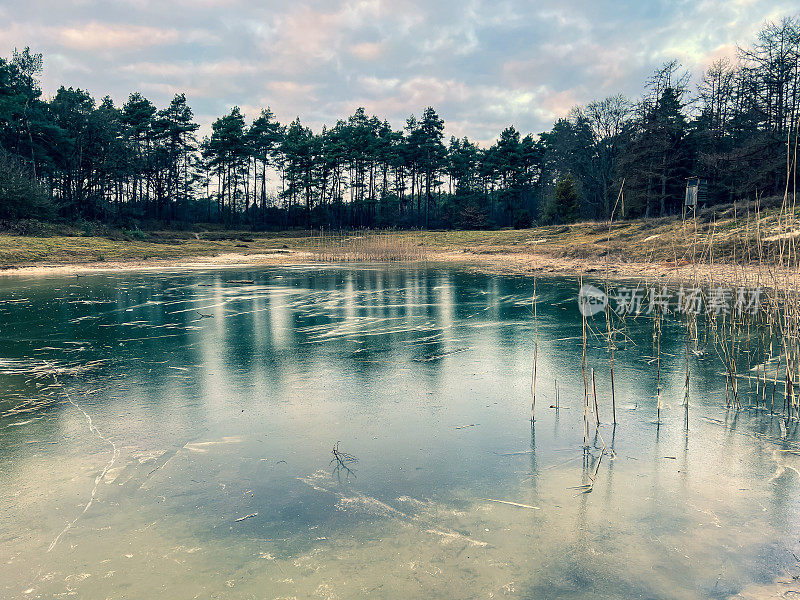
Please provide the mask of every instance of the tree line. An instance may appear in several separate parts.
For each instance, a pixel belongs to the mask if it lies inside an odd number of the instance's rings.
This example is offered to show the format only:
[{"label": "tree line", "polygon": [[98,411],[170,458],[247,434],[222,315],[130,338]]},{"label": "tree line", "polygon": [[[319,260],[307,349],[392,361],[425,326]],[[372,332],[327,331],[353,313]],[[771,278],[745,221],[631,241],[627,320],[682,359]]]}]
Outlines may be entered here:
[{"label": "tree line", "polygon": [[482,147],[465,137],[445,139],[445,123],[432,106],[408,118],[401,130],[361,109],[316,133],[298,119],[282,125],[268,107],[249,123],[238,106],[213,122],[209,136],[198,139],[199,126],[184,94],[178,94],[161,110],[138,92],[117,107],[108,95],[98,102],[85,90],[61,86],[52,98],[44,98],[39,82],[44,59],[28,48],[0,61],[0,219],[97,220],[120,226],[138,225],[182,227],[201,222],[256,229],[302,227],[490,228],[596,219],[662,216],[681,211],[688,176],[707,178],[709,202],[720,203],[763,195],[782,194],[787,183],[787,162],[796,144],[800,111],[800,19],[793,17],[766,24],[749,47],[739,48],[735,60],[719,59],[706,70],[695,87],[677,60],[664,64],[645,82],[644,93],[636,101],[617,95],[578,106],[546,132],[526,135],[509,125],[490,147]]}]

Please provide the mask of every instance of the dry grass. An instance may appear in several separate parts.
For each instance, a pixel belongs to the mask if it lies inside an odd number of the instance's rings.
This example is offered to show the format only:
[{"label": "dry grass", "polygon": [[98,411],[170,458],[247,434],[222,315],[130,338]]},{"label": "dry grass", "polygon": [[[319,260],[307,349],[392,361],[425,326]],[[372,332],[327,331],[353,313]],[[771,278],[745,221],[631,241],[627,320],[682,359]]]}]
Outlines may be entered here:
[{"label": "dry grass", "polygon": [[[392,261],[421,260],[428,256],[445,253],[462,255],[466,262],[510,256],[527,257],[534,256],[576,260],[611,260],[616,263],[632,262],[679,266],[692,261],[691,243],[684,234],[681,217],[616,222],[610,235],[607,222],[585,222],[568,225],[497,231],[355,232],[337,234],[303,231],[260,233],[241,231],[212,231],[201,233],[164,231],[149,233],[145,239],[115,239],[99,236],[55,236],[51,237],[0,235],[0,268],[39,265],[61,265],[217,256],[226,254],[257,255],[282,251],[310,253],[311,258],[319,260],[368,261]],[[763,209],[758,233],[752,205],[720,206],[714,212],[708,211],[698,216],[697,246],[712,249],[715,261],[723,263],[748,257],[755,261],[759,233],[763,247],[761,256],[770,256],[795,232],[786,230],[786,214],[781,218],[781,207]]]}]

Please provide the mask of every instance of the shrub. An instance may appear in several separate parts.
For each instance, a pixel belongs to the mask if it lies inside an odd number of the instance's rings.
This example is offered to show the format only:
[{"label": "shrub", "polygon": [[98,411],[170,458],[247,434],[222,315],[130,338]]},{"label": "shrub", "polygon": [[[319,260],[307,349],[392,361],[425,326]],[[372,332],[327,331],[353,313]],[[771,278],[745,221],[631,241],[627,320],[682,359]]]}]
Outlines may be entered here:
[{"label": "shrub", "polygon": [[0,149],[0,219],[26,219],[49,220],[55,216],[54,206],[46,191],[32,178],[23,163]]},{"label": "shrub", "polygon": [[482,208],[474,204],[469,204],[462,207],[458,212],[456,218],[456,228],[469,230],[486,229],[488,226],[488,221],[486,213]]},{"label": "shrub", "polygon": [[522,209],[515,211],[513,218],[513,229],[526,229],[532,227],[532,217],[530,212],[526,209]]},{"label": "shrub", "polygon": [[138,226],[136,226],[132,229],[128,229],[123,227],[122,230],[123,235],[131,239],[138,240],[145,240],[147,236],[145,233],[140,230]]}]

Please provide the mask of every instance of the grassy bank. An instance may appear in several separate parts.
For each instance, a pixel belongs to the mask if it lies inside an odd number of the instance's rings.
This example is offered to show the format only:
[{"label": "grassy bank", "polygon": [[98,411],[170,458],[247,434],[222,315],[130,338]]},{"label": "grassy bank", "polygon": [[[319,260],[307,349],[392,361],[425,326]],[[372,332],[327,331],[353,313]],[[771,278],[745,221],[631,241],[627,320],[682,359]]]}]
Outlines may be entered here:
[{"label": "grassy bank", "polygon": [[759,232],[762,246],[778,243],[789,234],[779,222],[779,210],[773,205],[730,205],[700,212],[696,220],[683,220],[680,216],[615,222],[610,228],[608,222],[585,222],[568,225],[546,226],[523,230],[398,232],[355,232],[334,236],[306,231],[257,233],[246,231],[215,231],[197,232],[157,231],[133,236],[122,233],[62,235],[22,235],[0,234],[0,268],[118,263],[177,260],[234,255],[247,259],[269,256],[295,260],[320,259],[335,260],[337,256],[366,260],[371,258],[368,241],[379,236],[381,249],[395,246],[414,259],[458,258],[466,262],[494,262],[535,257],[541,261],[608,261],[614,264],[637,263],[680,266],[686,264],[693,243],[707,261],[711,254],[716,263],[756,261]]}]

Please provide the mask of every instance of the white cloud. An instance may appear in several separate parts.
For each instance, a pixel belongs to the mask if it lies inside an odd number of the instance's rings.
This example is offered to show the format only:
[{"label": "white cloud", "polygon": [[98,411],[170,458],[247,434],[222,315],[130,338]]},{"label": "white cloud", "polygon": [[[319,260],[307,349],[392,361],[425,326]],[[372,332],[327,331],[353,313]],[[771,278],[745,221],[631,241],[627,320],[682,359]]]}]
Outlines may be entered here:
[{"label": "white cloud", "polygon": [[670,4],[657,0],[436,0],[299,0],[290,4],[276,0],[178,0],[168,3],[151,0],[69,3],[58,0],[31,0],[0,8],[0,44],[6,51],[27,45],[45,53],[44,89],[51,94],[62,84],[78,86],[123,101],[131,91],[142,90],[163,106],[174,92],[186,91],[202,125],[238,104],[252,117],[268,104],[284,121],[299,116],[314,128],[347,116],[359,105],[399,126],[410,115],[432,104],[448,122],[448,132],[487,140],[512,123],[525,133],[546,130],[573,105],[615,93],[638,94],[647,75],[663,61],[676,57],[697,74],[717,56],[731,55],[737,43],[748,45],[764,20],[798,12],[794,0],[705,0]]},{"label": "white cloud", "polygon": [[176,29],[162,29],[150,27],[125,25],[121,24],[104,24],[92,22],[76,27],[69,27],[52,31],[64,47],[82,51],[89,51],[112,48],[137,48],[174,43],[181,39],[181,33]]},{"label": "white cloud", "polygon": [[383,44],[376,42],[361,42],[363,43],[352,44],[349,48],[351,54],[363,60],[374,60],[380,57],[383,52],[384,48]]},{"label": "white cloud", "polygon": [[144,62],[125,65],[120,68],[135,75],[145,77],[182,78],[188,75],[203,77],[225,77],[241,75],[248,75],[263,72],[264,67],[253,63],[242,62],[236,59],[225,59],[211,62],[192,61],[170,62]]}]

